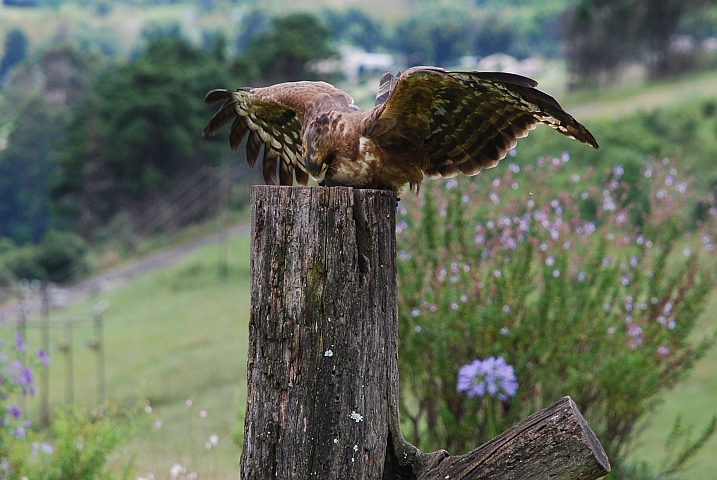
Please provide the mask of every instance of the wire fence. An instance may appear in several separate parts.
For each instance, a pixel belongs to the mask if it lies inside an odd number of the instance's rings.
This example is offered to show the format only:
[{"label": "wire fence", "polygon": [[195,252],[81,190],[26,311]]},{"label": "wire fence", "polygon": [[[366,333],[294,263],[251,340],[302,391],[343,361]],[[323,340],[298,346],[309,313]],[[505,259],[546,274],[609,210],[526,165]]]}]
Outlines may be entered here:
[{"label": "wire fence", "polygon": [[[18,398],[21,410],[28,420],[40,422],[43,426],[49,425],[51,408],[78,404],[103,406],[106,398],[104,335],[104,312],[108,306],[106,301],[98,302],[90,315],[77,317],[61,317],[53,313],[53,309],[63,303],[63,290],[50,283],[20,281],[16,289],[17,301],[0,313],[0,338],[6,343],[11,343],[15,331],[19,332],[27,347],[25,351],[19,353],[24,364],[36,352],[42,351],[50,358],[49,365],[39,364],[34,370],[37,376],[35,396]],[[83,394],[82,402],[78,402],[76,394],[78,390]]]}]

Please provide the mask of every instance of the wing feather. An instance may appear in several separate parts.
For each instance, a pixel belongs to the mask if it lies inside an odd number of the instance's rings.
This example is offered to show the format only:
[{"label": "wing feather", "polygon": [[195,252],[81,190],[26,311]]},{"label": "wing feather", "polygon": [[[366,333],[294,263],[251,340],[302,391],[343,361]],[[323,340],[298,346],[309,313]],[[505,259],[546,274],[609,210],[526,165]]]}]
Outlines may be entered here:
[{"label": "wing feather", "polygon": [[374,122],[390,119],[396,122],[394,127],[386,131],[376,130],[380,133],[373,139],[386,150],[395,147],[416,149],[415,155],[388,155],[396,161],[417,160],[421,164],[416,164],[428,177],[453,176],[461,172],[468,175],[475,175],[483,168],[493,167],[516,145],[517,139],[525,136],[541,122],[563,134],[597,148],[597,142],[590,132],[563,109],[553,97],[536,89],[537,81],[518,75],[499,72],[452,72],[436,67],[413,67],[396,78],[386,73],[382,79],[375,106],[363,131],[369,137]]},{"label": "wing feather", "polygon": [[252,131],[249,136],[247,141],[246,148],[246,156],[247,162],[251,168],[253,168],[259,155],[262,144],[261,138],[257,132]]},{"label": "wing feather", "polygon": [[[267,185],[276,185],[276,175],[277,165],[279,158],[275,151],[270,150],[272,149],[266,148],[264,156],[262,162],[262,171],[264,180]],[[284,185],[291,185],[290,179],[288,183],[281,183]]]},{"label": "wing feather", "polygon": [[291,185],[295,177],[298,184],[305,185],[308,180],[301,158],[302,152],[301,131],[306,107],[315,98],[328,95],[341,105],[353,105],[353,100],[349,95],[325,82],[289,82],[261,88],[242,88],[235,90],[218,89],[210,91],[205,98],[205,103],[209,105],[222,104],[202,132],[204,137],[212,137],[231,121],[229,141],[232,151],[237,150],[245,136],[249,133],[246,145],[246,156],[248,164],[253,168],[259,156],[262,146],[265,152],[262,158],[262,169],[266,183],[276,182],[276,169],[280,165],[279,180],[281,185]]},{"label": "wing feather", "polygon": [[246,134],[249,130],[249,126],[241,117],[237,115],[234,119],[231,128],[230,126],[229,139],[230,147],[232,151],[236,151],[239,147],[242,141]]}]

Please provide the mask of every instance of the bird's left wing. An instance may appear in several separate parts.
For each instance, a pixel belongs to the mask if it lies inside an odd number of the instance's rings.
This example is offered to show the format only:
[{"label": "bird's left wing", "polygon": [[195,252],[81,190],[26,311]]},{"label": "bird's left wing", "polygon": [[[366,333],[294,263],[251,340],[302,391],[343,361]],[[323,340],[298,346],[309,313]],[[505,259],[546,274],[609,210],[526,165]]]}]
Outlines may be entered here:
[{"label": "bird's left wing", "polygon": [[276,184],[277,164],[279,173],[279,185],[292,185],[294,176],[298,184],[305,185],[309,179],[301,159],[302,151],[302,139],[301,134],[305,111],[317,98],[330,97],[346,103],[353,103],[352,97],[327,83],[302,81],[284,83],[266,87],[231,90],[218,89],[210,91],[205,98],[205,104],[210,105],[222,103],[221,107],[203,130],[203,136],[212,137],[231,121],[229,140],[232,151],[236,151],[247,134],[246,153],[247,162],[253,168],[263,145],[262,169],[265,182],[271,185]]},{"label": "bird's left wing", "polygon": [[413,67],[397,77],[387,74],[382,79],[375,106],[366,119],[363,132],[382,147],[400,150],[413,150],[416,154],[404,156],[389,156],[389,161],[393,158],[410,158],[429,178],[454,176],[461,172],[468,175],[476,175],[481,169],[495,166],[517,142],[539,123],[545,124],[565,135],[597,148],[597,142],[590,132],[565,111],[554,98],[535,88],[538,83],[529,78],[513,74],[497,72],[452,72],[436,67]]}]

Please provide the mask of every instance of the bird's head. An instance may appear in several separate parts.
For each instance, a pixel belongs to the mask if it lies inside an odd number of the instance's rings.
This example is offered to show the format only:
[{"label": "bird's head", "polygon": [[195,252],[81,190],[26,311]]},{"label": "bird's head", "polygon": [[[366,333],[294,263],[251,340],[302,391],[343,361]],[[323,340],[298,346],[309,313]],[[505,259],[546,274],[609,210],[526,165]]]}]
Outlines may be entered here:
[{"label": "bird's head", "polygon": [[327,116],[319,116],[311,121],[307,126],[304,132],[302,150],[303,162],[307,172],[316,180],[319,185],[324,185],[326,175],[335,157],[335,155],[329,133],[329,122]]}]

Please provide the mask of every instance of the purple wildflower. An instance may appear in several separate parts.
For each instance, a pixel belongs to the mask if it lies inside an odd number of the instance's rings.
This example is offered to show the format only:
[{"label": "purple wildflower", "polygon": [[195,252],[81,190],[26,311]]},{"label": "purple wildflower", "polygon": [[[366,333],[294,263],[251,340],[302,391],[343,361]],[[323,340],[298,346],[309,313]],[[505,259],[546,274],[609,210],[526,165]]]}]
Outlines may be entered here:
[{"label": "purple wildflower", "polygon": [[50,361],[48,356],[46,354],[43,349],[39,349],[37,353],[37,354],[41,361],[44,367],[45,366],[49,366]]},{"label": "purple wildflower", "polygon": [[24,352],[26,349],[26,345],[23,338],[21,333],[20,332],[16,330],[14,333],[15,339],[15,344],[17,352]]},{"label": "purple wildflower", "polygon": [[19,409],[16,406],[12,405],[8,405],[5,409],[7,415],[11,416],[12,418],[17,419],[19,418],[21,413]]},{"label": "purple wildflower", "polygon": [[33,376],[31,370],[27,368],[25,368],[19,360],[15,360],[6,365],[6,372],[15,384],[21,387],[23,395],[27,395],[30,393],[34,393],[34,389]]},{"label": "purple wildflower", "polygon": [[492,356],[482,361],[476,359],[472,363],[464,365],[459,369],[457,384],[457,392],[465,392],[468,397],[472,397],[476,396],[483,397],[486,393],[503,401],[515,395],[518,387],[517,379],[514,373],[513,367],[507,363],[503,357],[496,358]]}]

